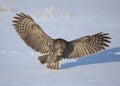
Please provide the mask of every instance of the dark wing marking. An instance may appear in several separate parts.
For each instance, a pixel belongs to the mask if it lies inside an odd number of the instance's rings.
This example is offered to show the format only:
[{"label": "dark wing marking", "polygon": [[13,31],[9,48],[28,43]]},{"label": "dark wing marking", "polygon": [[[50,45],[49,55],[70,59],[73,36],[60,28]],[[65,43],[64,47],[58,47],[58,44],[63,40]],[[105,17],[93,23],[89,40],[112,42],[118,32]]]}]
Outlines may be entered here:
[{"label": "dark wing marking", "polygon": [[87,36],[74,40],[69,42],[67,48],[65,50],[63,57],[66,58],[70,59],[73,58],[73,59],[76,58],[85,56],[97,53],[100,51],[104,50],[106,46],[107,47],[108,47],[108,43],[110,43],[109,39],[111,39],[108,35],[110,34],[106,33],[101,33],[103,32],[99,33],[89,36]]},{"label": "dark wing marking", "polygon": [[18,16],[14,17],[13,24],[13,26],[15,26],[16,31],[28,46],[29,46],[33,49],[38,52],[45,53],[49,52],[50,51],[50,47],[53,42],[53,39],[46,34],[38,24],[36,24],[36,23],[30,16],[23,13],[19,13],[21,14],[15,14]]}]

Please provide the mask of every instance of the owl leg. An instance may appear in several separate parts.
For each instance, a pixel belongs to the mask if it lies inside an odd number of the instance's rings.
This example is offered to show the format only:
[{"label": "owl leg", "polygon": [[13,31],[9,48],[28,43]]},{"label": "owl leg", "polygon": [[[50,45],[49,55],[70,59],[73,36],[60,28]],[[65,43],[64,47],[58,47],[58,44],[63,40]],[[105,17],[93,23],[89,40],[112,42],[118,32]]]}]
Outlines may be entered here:
[{"label": "owl leg", "polygon": [[47,61],[48,56],[49,58],[49,53],[43,53],[45,54],[40,54],[42,55],[38,56],[38,60],[39,60],[41,64],[45,64]]},{"label": "owl leg", "polygon": [[47,68],[52,69],[56,69],[56,70],[60,69],[60,65],[61,67],[60,61],[56,61],[58,62],[48,62],[46,65]]}]

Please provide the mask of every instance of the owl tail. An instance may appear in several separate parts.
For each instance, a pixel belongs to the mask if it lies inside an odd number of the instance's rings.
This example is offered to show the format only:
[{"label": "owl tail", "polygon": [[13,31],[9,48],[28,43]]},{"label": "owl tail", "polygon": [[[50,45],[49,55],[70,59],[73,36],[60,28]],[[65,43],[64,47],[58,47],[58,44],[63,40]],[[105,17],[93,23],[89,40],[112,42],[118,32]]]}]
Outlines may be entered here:
[{"label": "owl tail", "polygon": [[47,63],[46,67],[47,65],[47,68],[51,69],[55,69],[56,70],[60,69],[60,61],[58,61],[54,63],[51,62]]}]

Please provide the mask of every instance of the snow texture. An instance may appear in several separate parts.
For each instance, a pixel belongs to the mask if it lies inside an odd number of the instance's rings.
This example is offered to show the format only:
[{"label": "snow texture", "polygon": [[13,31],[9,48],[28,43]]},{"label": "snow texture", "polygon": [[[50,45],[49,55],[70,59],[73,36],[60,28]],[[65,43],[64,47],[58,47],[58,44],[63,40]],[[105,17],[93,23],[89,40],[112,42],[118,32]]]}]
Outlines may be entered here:
[{"label": "snow texture", "polygon": [[[0,40],[1,38],[0,45],[0,86],[119,86],[120,84],[120,37],[119,39],[120,31],[120,0],[0,0]],[[85,57],[80,59],[70,60],[62,60],[62,66],[61,70],[52,70],[48,69],[43,65],[41,65],[37,59],[38,54],[30,48],[26,46],[24,42],[20,39],[12,25],[13,16],[21,12],[23,12],[32,16],[35,21],[42,27],[47,34],[53,38],[63,38],[69,41],[80,37],[97,33],[101,32],[105,32],[110,33],[111,39],[112,37],[110,46],[107,50],[95,55]]]}]

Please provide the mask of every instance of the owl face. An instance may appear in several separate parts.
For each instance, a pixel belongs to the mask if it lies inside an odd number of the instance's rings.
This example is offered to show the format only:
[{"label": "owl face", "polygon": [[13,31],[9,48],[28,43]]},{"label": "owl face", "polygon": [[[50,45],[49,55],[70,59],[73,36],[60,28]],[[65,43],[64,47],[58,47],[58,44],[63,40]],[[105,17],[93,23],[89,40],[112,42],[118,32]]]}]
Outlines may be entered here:
[{"label": "owl face", "polygon": [[61,57],[62,57],[63,53],[66,48],[67,44],[67,41],[66,41],[62,39],[57,39],[54,41],[53,50],[54,48],[53,52],[54,50],[54,54],[57,54],[54,56]]}]

